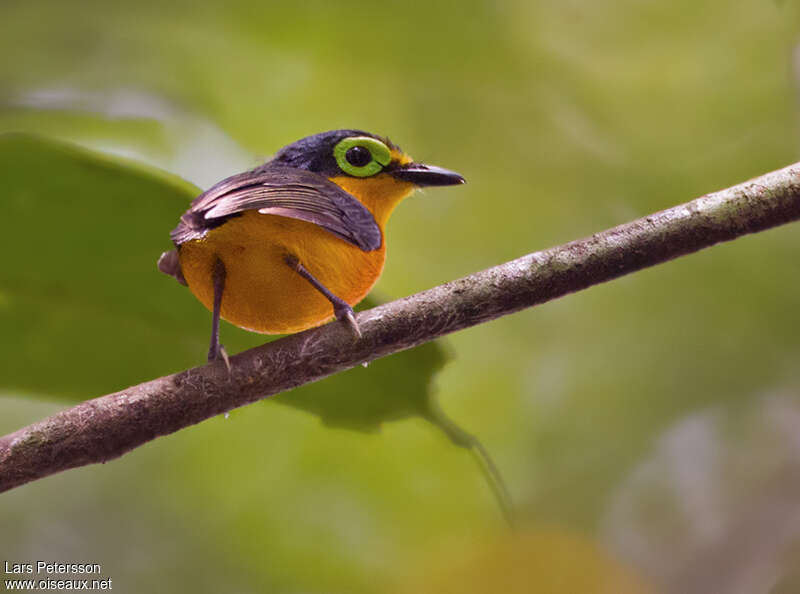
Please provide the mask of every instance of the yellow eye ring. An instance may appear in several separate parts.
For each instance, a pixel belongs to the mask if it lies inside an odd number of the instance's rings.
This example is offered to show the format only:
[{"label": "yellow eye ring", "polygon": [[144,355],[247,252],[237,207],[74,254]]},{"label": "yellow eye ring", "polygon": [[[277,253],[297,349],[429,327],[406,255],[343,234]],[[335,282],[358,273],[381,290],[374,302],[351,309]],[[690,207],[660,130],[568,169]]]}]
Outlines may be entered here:
[{"label": "yellow eye ring", "polygon": [[[341,140],[334,148],[334,156],[340,169],[347,174],[357,177],[366,177],[374,175],[380,172],[384,166],[389,164],[391,160],[390,150],[385,144],[378,140],[370,137],[352,137]],[[367,150],[369,154],[369,160],[364,163]]]}]

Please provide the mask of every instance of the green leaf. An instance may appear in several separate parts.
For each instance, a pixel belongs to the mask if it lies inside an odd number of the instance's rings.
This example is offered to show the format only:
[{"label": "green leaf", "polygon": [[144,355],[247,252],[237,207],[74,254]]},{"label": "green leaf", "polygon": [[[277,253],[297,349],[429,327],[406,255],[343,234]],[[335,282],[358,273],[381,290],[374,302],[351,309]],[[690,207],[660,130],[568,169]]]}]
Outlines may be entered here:
[{"label": "green leaf", "polygon": [[[372,431],[377,430],[382,422],[417,415],[429,418],[432,404],[431,379],[447,362],[448,356],[438,342],[431,342],[410,350],[395,354],[372,362],[367,368],[357,367],[331,377],[325,380],[328,397],[321,397],[316,384],[309,384],[278,395],[273,399],[277,402],[316,414],[328,425],[345,428]],[[373,298],[368,298],[364,307],[374,307],[378,302]]]},{"label": "green leaf", "polygon": [[[0,277],[0,325],[5,339],[0,344],[0,388],[69,400],[88,398],[204,362],[211,317],[186,289],[157,271],[155,264],[161,252],[170,248],[168,233],[199,189],[168,174],[43,138],[18,134],[0,135],[0,182],[3,188],[4,233],[0,237],[0,248],[6,256]],[[318,415],[326,424],[373,431],[384,421],[425,414],[430,408],[430,379],[446,360],[440,345],[429,344],[280,396],[275,401]],[[231,353],[265,342],[266,337],[223,325],[223,340]]]},{"label": "green leaf", "polygon": [[[3,210],[8,223],[0,241],[0,251],[8,255],[0,274],[0,325],[5,339],[0,345],[0,389],[72,400],[88,398],[200,363],[208,341],[209,315],[182,286],[157,271],[155,264],[161,251],[171,248],[166,234],[199,189],[173,176],[66,144],[22,134],[0,134],[0,183],[4,189]],[[509,518],[506,487],[480,442],[443,415],[432,395],[431,379],[447,360],[441,345],[430,343],[372,363],[367,369],[357,368],[278,396],[273,400],[319,416],[326,425],[376,432],[383,422],[419,415],[440,428],[455,445],[469,449]],[[264,342],[264,337],[224,325],[222,338],[231,353]]]},{"label": "green leaf", "polygon": [[177,178],[42,138],[14,134],[0,135],[0,180],[5,226],[0,238],[0,248],[5,256],[0,279],[0,322],[5,340],[0,345],[2,388],[71,400],[88,398],[176,370],[201,361],[202,341],[193,326],[200,316],[189,299],[181,302],[180,291],[154,270],[154,263],[161,251],[169,248],[168,231],[197,189]]}]

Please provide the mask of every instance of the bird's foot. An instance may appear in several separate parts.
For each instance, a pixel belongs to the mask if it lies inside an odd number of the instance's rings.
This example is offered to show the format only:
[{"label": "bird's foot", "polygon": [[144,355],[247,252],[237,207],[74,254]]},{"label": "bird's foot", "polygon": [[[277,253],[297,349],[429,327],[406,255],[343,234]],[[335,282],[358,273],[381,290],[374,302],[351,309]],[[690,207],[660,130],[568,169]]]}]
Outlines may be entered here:
[{"label": "bird's foot", "polygon": [[349,327],[355,338],[360,339],[362,335],[358,324],[355,318],[353,309],[349,304],[342,302],[334,305],[334,312],[337,320],[345,322]]},{"label": "bird's foot", "polygon": [[208,363],[213,363],[221,358],[230,376],[231,370],[231,366],[229,356],[226,351],[222,344],[217,344],[209,349],[208,358]]}]

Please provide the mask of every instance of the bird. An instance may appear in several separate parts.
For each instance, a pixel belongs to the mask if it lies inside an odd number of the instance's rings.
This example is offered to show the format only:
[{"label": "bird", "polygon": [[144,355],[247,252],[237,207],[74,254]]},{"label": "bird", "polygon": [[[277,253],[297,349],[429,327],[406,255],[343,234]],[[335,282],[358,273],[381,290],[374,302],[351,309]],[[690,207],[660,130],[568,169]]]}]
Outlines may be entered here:
[{"label": "bird", "polygon": [[339,129],[311,135],[281,148],[272,159],[251,170],[230,176],[196,197],[169,235],[175,247],[160,256],[157,268],[187,287],[213,315],[208,362],[222,358],[230,370],[230,362],[219,337],[220,318],[247,330],[264,334],[290,334],[314,327],[335,318],[347,324],[356,339],[362,336],[352,308],[368,294],[383,271],[386,254],[385,226],[396,205],[420,187],[465,184],[464,177],[453,171],[415,161],[387,138],[356,129]]}]

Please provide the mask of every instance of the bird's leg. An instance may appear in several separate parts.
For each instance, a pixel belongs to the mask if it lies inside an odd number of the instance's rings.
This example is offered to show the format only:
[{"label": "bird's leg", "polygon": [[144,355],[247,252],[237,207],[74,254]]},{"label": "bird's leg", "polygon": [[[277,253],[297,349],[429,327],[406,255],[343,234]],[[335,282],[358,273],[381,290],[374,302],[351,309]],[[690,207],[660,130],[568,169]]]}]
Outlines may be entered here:
[{"label": "bird's leg", "polygon": [[212,316],[212,327],[209,351],[208,352],[208,363],[212,362],[221,357],[230,373],[231,368],[228,355],[224,348],[220,343],[219,334],[221,302],[225,284],[226,270],[222,261],[217,257],[213,265],[212,276],[214,292]]},{"label": "bird's leg", "polygon": [[303,265],[298,258],[292,255],[287,255],[285,258],[286,264],[304,278],[316,289],[330,301],[333,307],[336,318],[341,321],[345,321],[357,338],[361,338],[361,332],[357,322],[354,316],[353,308],[343,300],[334,294],[309,272]]}]

